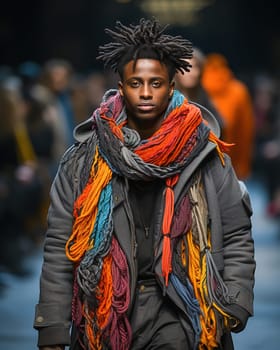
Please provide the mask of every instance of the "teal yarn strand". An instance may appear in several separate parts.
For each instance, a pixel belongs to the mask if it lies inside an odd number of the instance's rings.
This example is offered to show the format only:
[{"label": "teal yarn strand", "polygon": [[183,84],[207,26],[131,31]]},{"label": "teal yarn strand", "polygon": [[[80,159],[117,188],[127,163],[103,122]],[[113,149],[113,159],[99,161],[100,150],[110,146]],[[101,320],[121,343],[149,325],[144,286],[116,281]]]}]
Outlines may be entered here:
[{"label": "teal yarn strand", "polygon": [[109,251],[112,237],[113,227],[112,212],[113,208],[112,191],[112,186],[110,181],[109,184],[102,190],[99,201],[96,219],[93,231],[89,238],[91,243],[89,251],[87,250],[78,268],[77,275],[77,282],[86,295],[91,295],[99,282],[103,265],[103,257],[107,255]]}]

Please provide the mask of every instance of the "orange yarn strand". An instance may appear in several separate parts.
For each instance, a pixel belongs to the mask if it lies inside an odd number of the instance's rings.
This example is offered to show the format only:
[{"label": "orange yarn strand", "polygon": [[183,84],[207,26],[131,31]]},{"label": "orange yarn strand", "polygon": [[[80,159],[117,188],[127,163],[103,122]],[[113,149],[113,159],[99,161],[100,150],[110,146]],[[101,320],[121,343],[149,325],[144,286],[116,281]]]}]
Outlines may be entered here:
[{"label": "orange yarn strand", "polygon": [[209,137],[209,141],[210,141],[216,144],[216,148],[220,159],[223,166],[225,165],[223,152],[227,151],[230,149],[228,148],[235,145],[232,143],[227,143],[221,140],[211,131],[210,130]]},{"label": "orange yarn strand", "polygon": [[124,123],[122,123],[119,125],[117,125],[114,119],[106,116],[104,113],[101,117],[102,119],[106,120],[109,125],[112,132],[117,138],[123,142],[124,140],[123,134],[121,130],[122,126],[123,128]]},{"label": "orange yarn strand", "polygon": [[112,172],[106,163],[99,155],[97,148],[96,149],[95,156],[91,170],[90,179],[83,192],[78,198],[74,205],[74,211],[75,221],[73,227],[72,233],[66,244],[66,254],[69,259],[74,262],[78,262],[82,257],[87,249],[95,243],[88,240],[93,230],[98,208],[98,202],[102,191],[112,178]]},{"label": "orange yarn strand", "polygon": [[166,183],[167,187],[165,191],[165,207],[164,211],[162,228],[163,240],[162,263],[162,273],[165,281],[165,285],[168,286],[168,281],[169,275],[172,270],[172,256],[171,245],[170,232],[174,211],[174,193],[173,188],[177,182],[179,177],[180,176],[176,175],[171,178],[166,179]]},{"label": "orange yarn strand", "polygon": [[136,149],[135,153],[137,153],[145,162],[152,163],[159,166],[164,166],[176,161],[182,150],[191,136],[202,121],[201,111],[196,106],[183,104],[183,105],[174,109],[163,122],[160,129],[152,136],[151,141],[153,143],[153,147],[149,147],[149,143],[144,144]]},{"label": "orange yarn strand", "polygon": [[[113,256],[109,255],[104,258],[100,281],[98,286],[97,299],[99,303],[97,310],[95,312],[84,307],[83,310],[83,314],[86,320],[85,324],[85,328],[89,344],[90,350],[102,350],[103,346],[101,341],[102,331],[106,325],[108,321],[110,314],[110,310],[112,302],[113,289],[112,282],[112,257]],[[94,322],[98,322],[97,327],[95,327]],[[100,329],[100,331],[95,332],[94,329]]]},{"label": "orange yarn strand", "polygon": [[107,324],[110,314],[111,307],[112,303],[113,290],[112,273],[112,256],[110,255],[104,258],[103,266],[99,284],[99,289],[97,295],[97,300],[99,301],[99,305],[97,311],[97,318],[99,321],[99,325],[100,329],[104,329]]}]

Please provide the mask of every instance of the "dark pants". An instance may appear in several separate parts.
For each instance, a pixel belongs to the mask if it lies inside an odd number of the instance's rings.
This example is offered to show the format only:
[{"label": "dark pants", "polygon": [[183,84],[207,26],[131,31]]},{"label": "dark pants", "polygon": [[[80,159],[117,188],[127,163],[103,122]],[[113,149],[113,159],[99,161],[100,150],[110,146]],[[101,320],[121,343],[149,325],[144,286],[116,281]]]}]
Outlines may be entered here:
[{"label": "dark pants", "polygon": [[[190,325],[186,323],[183,330],[178,313],[180,312],[172,302],[166,297],[163,297],[161,289],[157,286],[155,281],[138,283],[133,310],[130,319],[133,335],[132,344],[129,350],[194,350],[194,334]],[[226,332],[222,338],[222,345],[216,350],[234,350],[231,334]],[[74,327],[72,330],[72,344],[69,350],[83,350],[77,339],[77,334]],[[110,349],[110,347],[104,347],[104,350]]]},{"label": "dark pants", "polygon": [[[190,325],[188,330],[189,334],[186,334],[182,326],[178,316],[178,311],[174,305],[167,297],[163,297],[161,289],[157,286],[155,281],[148,281],[150,282],[139,283],[137,287],[134,307],[130,319],[133,335],[132,344],[129,350],[193,350],[194,334]],[[82,350],[82,347],[79,345],[76,332],[72,330],[72,343],[71,350]],[[104,347],[104,350],[109,348]]]},{"label": "dark pants", "polygon": [[131,323],[133,334],[133,338],[131,350],[154,350],[158,349],[171,350],[189,350],[193,349],[193,343],[191,346],[189,338],[193,340],[193,334],[187,335],[182,327],[178,314],[179,310],[173,305],[167,297],[163,297],[161,289],[154,282],[139,283],[137,289],[135,303],[131,318]]}]

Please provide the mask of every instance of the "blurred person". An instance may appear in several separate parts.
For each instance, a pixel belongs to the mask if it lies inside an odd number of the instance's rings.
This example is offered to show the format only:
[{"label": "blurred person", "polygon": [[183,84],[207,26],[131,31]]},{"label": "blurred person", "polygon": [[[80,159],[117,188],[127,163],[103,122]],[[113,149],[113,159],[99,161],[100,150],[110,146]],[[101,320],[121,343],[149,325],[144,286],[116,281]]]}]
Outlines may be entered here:
[{"label": "blurred person", "polygon": [[95,109],[99,106],[104,94],[106,90],[106,82],[105,75],[101,72],[94,71],[84,75],[76,76],[72,85],[72,96],[73,106],[77,122],[81,122],[88,118],[94,109]]},{"label": "blurred person", "polygon": [[44,65],[42,69],[41,78],[41,84],[49,89],[54,99],[62,127],[60,131],[67,149],[73,142],[73,138],[72,131],[76,124],[71,93],[71,85],[73,74],[73,68],[71,64],[67,61],[62,59],[49,59]]},{"label": "blurred person", "polygon": [[37,175],[41,184],[41,202],[37,215],[30,220],[29,224],[32,236],[35,241],[41,242],[43,236],[41,231],[45,230],[45,219],[47,208],[49,204],[49,198],[48,194],[50,189],[51,182],[53,179],[53,166],[54,158],[53,153],[55,137],[55,132],[52,125],[46,117],[46,114],[49,113],[49,107],[41,97],[36,93],[36,86],[35,86],[29,90],[23,91],[23,99],[25,104],[26,112],[25,119],[27,131],[33,148],[36,155],[36,159]]},{"label": "blurred person", "polygon": [[52,163],[50,166],[50,170],[53,177],[57,170],[61,156],[65,151],[73,142],[72,130],[77,123],[72,98],[72,88],[73,70],[71,65],[68,61],[57,59],[53,59],[46,62],[43,66],[37,83],[32,88],[32,93],[45,105],[44,118],[51,126],[53,131]]},{"label": "blurred person", "polygon": [[253,99],[254,111],[256,119],[256,130],[257,134],[261,139],[265,139],[270,138],[273,133],[273,125],[277,122],[277,118],[276,114],[277,110],[278,95],[278,91],[277,80],[268,74],[256,74],[253,84]]},{"label": "blurred person", "polygon": [[230,68],[227,59],[222,55],[217,53],[207,54],[202,77],[202,84],[220,114],[224,118],[223,139],[227,142],[234,145],[229,152],[234,168],[239,179],[246,180],[251,176],[252,171],[252,167],[255,137],[255,124],[252,101],[249,90],[245,84],[236,78]]},{"label": "blurred person", "polygon": [[73,106],[73,110],[75,117],[75,122],[78,124],[82,122],[90,116],[90,104],[89,99],[87,93],[87,87],[86,83],[87,79],[87,76],[82,74],[76,74],[74,78],[73,79],[71,97]]},{"label": "blurred person", "polygon": [[279,178],[280,168],[280,121],[279,117],[280,113],[280,104],[277,83],[275,79],[266,74],[256,75],[253,90],[253,99],[254,111],[256,119],[256,147],[254,159],[254,167],[257,175],[260,175],[262,180],[264,180],[268,196],[268,202],[267,211],[269,215],[276,218],[280,218],[280,182]]},{"label": "blurred person", "polygon": [[38,331],[38,345],[40,350],[63,349],[70,344],[71,350],[92,349],[182,349],[233,349],[231,333],[243,330],[249,317],[253,314],[254,248],[251,233],[251,209],[249,196],[244,184],[239,182],[230,163],[230,159],[223,151],[226,145],[218,138],[219,126],[215,118],[209,113],[202,114],[199,108],[189,102],[174,86],[175,71],[189,71],[190,65],[187,60],[192,57],[191,43],[185,39],[164,34],[164,29],[158,21],[141,19],[138,25],[125,26],[118,21],[114,30],[105,30],[114,40],[100,47],[98,59],[104,60],[105,67],[111,67],[121,77],[117,88],[106,92],[100,105],[90,118],[75,128],[76,142],[63,156],[50,193],[51,200],[44,250],[44,258],[40,280],[40,294],[35,315],[34,326]]},{"label": "blurred person", "polygon": [[1,268],[15,274],[20,275],[25,274],[25,270],[22,264],[25,256],[27,246],[31,243],[28,233],[27,220],[38,214],[38,208],[40,207],[42,186],[38,174],[37,158],[28,132],[25,118],[26,116],[26,105],[18,90],[11,90],[1,87],[0,90],[0,214],[1,236],[1,247],[0,262]]},{"label": "blurred person", "polygon": [[36,158],[42,163],[50,163],[52,156],[53,134],[52,127],[45,118],[44,114],[47,106],[36,95],[31,88],[31,91],[26,91],[23,95],[23,99],[25,104],[26,112],[26,116],[25,118],[26,124],[32,145],[36,154]]},{"label": "blurred person", "polygon": [[97,108],[98,108],[101,102],[103,97],[106,90],[106,79],[104,73],[102,72],[94,71],[96,72],[92,72],[87,76],[86,83],[86,89],[88,101],[89,101],[90,109],[89,111],[91,112]]},{"label": "blurred person", "polygon": [[65,133],[65,124],[61,115],[61,110],[53,93],[45,86],[40,83],[39,67],[28,62],[21,65],[19,69],[20,74],[19,76],[22,83],[18,88],[22,96],[22,100],[25,106],[25,125],[33,148],[36,155],[36,160],[37,174],[40,179],[42,187],[42,200],[38,214],[35,218],[34,215],[29,221],[29,225],[33,232],[32,237],[40,241],[41,237],[40,233],[43,227],[45,231],[45,219],[46,213],[49,203],[49,192],[50,186],[57,169],[61,157],[69,145]]},{"label": "blurred person", "polygon": [[206,92],[201,83],[201,79],[205,60],[205,56],[203,52],[194,46],[193,51],[193,57],[188,61],[191,65],[190,72],[176,72],[175,78],[176,88],[187,97],[190,101],[195,102],[204,107],[212,113],[213,113],[219,124],[221,129],[221,138],[223,138],[223,120],[218,111],[210,100]]}]

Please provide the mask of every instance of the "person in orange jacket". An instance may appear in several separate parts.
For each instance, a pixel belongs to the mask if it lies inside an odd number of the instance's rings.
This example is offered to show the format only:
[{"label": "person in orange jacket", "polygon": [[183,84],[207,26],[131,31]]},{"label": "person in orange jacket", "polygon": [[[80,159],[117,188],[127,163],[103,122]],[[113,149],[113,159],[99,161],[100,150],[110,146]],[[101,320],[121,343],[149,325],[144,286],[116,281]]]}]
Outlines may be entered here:
[{"label": "person in orange jacket", "polygon": [[223,138],[226,142],[235,144],[230,148],[229,153],[231,157],[234,168],[239,179],[245,180],[250,177],[252,168],[254,141],[254,132],[255,126],[252,102],[248,88],[244,83],[236,78],[224,56],[216,53],[207,55],[204,67],[202,79],[202,85],[210,97],[213,103],[224,119],[224,123]]}]

